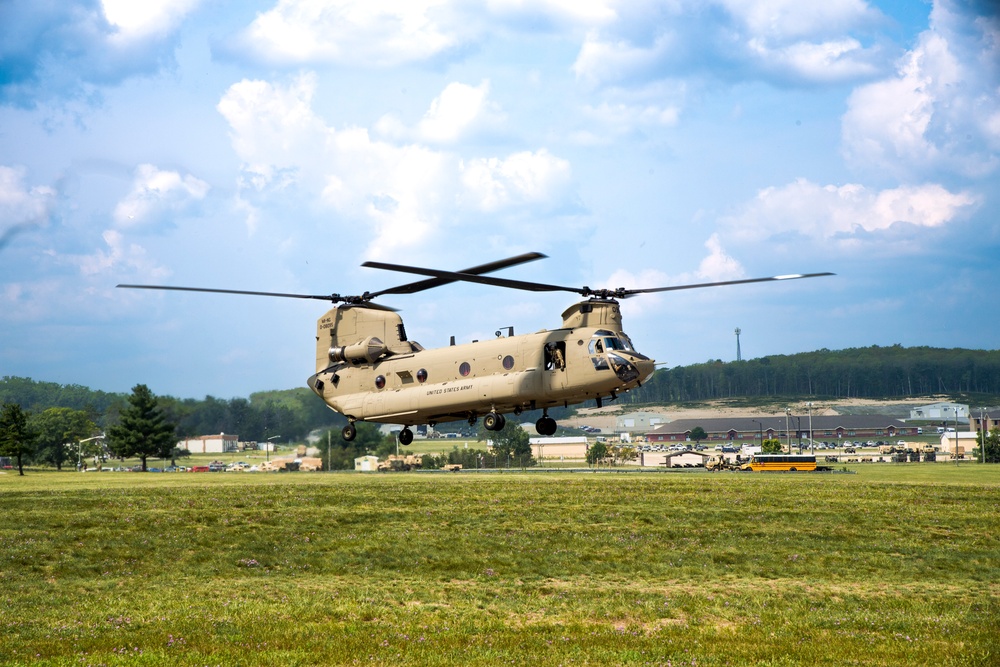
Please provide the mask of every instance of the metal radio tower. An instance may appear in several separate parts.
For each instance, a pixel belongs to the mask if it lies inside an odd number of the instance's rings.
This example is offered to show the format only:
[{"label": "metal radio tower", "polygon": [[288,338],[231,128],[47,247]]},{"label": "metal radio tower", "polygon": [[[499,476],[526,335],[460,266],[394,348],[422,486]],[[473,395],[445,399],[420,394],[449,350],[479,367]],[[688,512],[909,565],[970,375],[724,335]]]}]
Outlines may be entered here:
[{"label": "metal radio tower", "polygon": [[742,361],[741,351],[740,344],[740,339],[741,329],[736,327],[735,332],[737,343],[737,354],[736,361]]}]

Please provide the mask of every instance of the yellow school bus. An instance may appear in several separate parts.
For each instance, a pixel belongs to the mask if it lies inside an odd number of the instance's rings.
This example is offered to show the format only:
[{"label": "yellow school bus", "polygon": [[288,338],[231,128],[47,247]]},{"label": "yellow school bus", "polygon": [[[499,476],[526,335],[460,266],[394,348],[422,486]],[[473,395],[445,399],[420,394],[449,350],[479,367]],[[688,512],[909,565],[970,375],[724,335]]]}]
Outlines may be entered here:
[{"label": "yellow school bus", "polygon": [[755,454],[747,465],[751,471],[816,471],[816,460],[815,455]]}]

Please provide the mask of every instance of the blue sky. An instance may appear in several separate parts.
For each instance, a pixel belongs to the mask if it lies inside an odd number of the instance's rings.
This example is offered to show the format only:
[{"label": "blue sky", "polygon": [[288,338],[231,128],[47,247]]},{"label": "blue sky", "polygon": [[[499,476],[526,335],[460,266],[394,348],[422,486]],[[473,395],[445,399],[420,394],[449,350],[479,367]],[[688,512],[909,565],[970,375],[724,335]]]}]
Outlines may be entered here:
[{"label": "blue sky", "polygon": [[[671,366],[735,357],[737,326],[745,358],[871,345],[996,348],[999,315],[993,303],[1000,235],[1000,25],[993,2],[733,0],[491,0],[486,2],[299,0],[178,0],[6,1],[0,10],[0,373],[121,392],[141,381],[158,394],[229,397],[302,385],[313,370],[315,321],[325,310],[323,302],[114,289],[117,283],[147,283],[285,292],[355,294],[409,282],[409,277],[359,267],[367,259],[455,270],[534,249],[550,258],[503,272],[505,276],[568,285],[646,287],[829,270],[837,277],[644,296],[625,301],[625,327],[640,350]],[[383,301],[401,310],[409,337],[429,347],[487,337],[507,325],[522,333],[557,326],[572,294],[536,295],[477,285],[456,285]]]}]

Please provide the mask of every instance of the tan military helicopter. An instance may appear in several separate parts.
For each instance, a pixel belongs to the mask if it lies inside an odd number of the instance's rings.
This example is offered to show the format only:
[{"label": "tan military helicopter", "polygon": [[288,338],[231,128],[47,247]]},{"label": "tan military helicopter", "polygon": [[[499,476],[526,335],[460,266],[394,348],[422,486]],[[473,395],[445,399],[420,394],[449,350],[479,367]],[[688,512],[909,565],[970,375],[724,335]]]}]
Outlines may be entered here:
[{"label": "tan military helicopter", "polygon": [[[356,436],[355,421],[367,421],[403,425],[398,441],[405,446],[413,441],[411,426],[461,420],[474,424],[481,416],[486,430],[502,430],[506,414],[541,409],[544,415],[535,424],[539,435],[554,435],[558,424],[546,413],[549,408],[603,400],[640,386],[654,373],[655,361],[638,352],[623,330],[619,300],[646,293],[834,275],[826,272],[643,289],[600,289],[569,287],[491,277],[484,274],[546,257],[540,253],[529,253],[453,272],[368,261],[361,266],[426,275],[428,279],[357,296],[293,294],[221,289],[121,284],[120,288],[174,290],[329,300],[337,304],[318,319],[316,335],[316,372],[307,381],[314,392],[336,411],[349,419],[341,434],[348,442]],[[463,281],[538,292],[565,291],[588,297],[564,310],[560,328],[519,335],[498,330],[496,338],[464,344],[429,350],[407,339],[402,319],[394,309],[373,303],[373,299],[386,295],[414,293],[455,282]]]}]

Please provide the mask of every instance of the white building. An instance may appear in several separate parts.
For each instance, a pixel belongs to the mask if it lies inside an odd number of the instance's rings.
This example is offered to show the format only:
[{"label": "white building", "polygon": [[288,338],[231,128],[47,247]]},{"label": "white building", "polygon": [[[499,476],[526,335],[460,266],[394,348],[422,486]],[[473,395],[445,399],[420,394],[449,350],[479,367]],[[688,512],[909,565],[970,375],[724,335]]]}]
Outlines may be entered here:
[{"label": "white building", "polygon": [[627,432],[640,434],[644,434],[655,429],[659,426],[670,421],[662,415],[657,413],[640,411],[626,414],[616,417],[615,432],[620,433]]},{"label": "white building", "polygon": [[960,448],[964,448],[964,453],[966,457],[971,456],[972,450],[978,447],[978,432],[957,432],[951,431],[943,434],[940,441],[940,452],[954,455],[956,444],[956,435],[957,437],[957,443]]},{"label": "white building", "polygon": [[959,422],[969,422],[969,406],[950,402],[941,402],[910,409],[910,420],[939,420],[947,422],[954,422],[956,418],[956,410]]},{"label": "white building", "polygon": [[176,446],[179,448],[186,449],[193,453],[221,453],[237,451],[238,449],[239,439],[237,435],[229,435],[223,433],[215,435],[208,435],[189,438],[179,441]]}]

